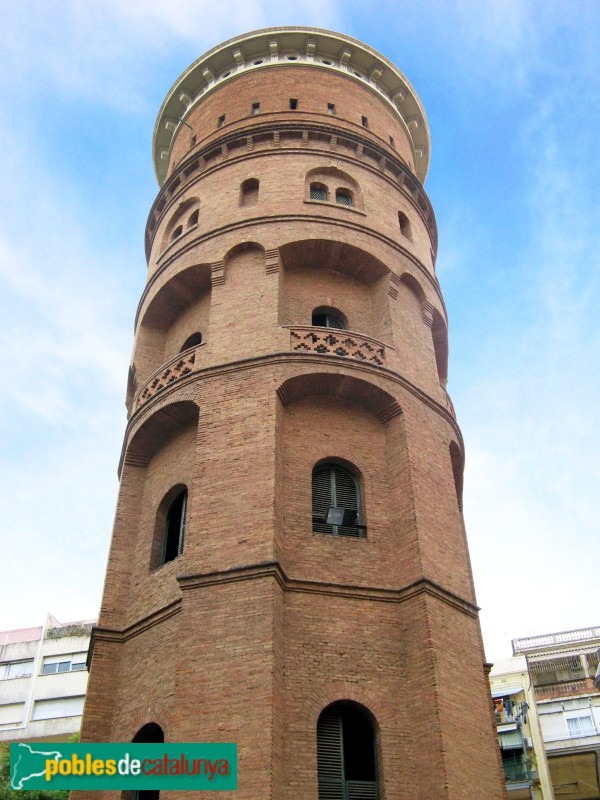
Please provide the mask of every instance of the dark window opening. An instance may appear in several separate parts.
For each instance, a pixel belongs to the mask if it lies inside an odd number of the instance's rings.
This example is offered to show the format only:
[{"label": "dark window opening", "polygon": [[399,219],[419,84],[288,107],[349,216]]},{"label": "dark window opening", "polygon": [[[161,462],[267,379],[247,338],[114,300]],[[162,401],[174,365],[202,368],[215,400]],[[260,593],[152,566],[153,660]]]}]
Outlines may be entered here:
[{"label": "dark window opening", "polygon": [[199,220],[199,211],[197,208],[190,216],[188,220],[187,225],[188,228],[193,227],[197,225]]},{"label": "dark window opening", "polygon": [[179,224],[174,230],[171,236],[171,241],[174,241],[182,235],[183,231],[183,226]]},{"label": "dark window opening", "polygon": [[184,490],[174,499],[168,509],[165,521],[163,541],[163,550],[161,564],[167,563],[175,559],[183,552],[187,498],[187,490]]},{"label": "dark window opening", "polygon": [[196,135],[192,135],[190,140],[190,144],[192,148],[196,143],[196,139],[197,141]]},{"label": "dark window opening", "polygon": [[338,189],[336,192],[336,203],[341,205],[350,206],[350,208],[353,204],[353,200],[352,195],[348,190]]},{"label": "dark window opening", "polygon": [[328,197],[328,191],[327,187],[323,184],[319,183],[310,183],[310,199],[313,200],[327,201]]},{"label": "dark window opening", "polygon": [[395,149],[395,142],[393,137],[391,136],[389,136],[389,142],[391,147]]},{"label": "dark window opening", "polygon": [[333,798],[371,798],[375,800],[378,796],[376,754],[373,727],[367,715],[355,704],[338,703],[322,711],[318,721],[317,728],[318,789],[319,800],[329,800]]},{"label": "dark window opening", "polygon": [[368,119],[366,116],[362,116],[362,125],[363,127],[368,128],[369,127],[368,123]]},{"label": "dark window opening", "polygon": [[[164,734],[162,729],[157,723],[148,723],[141,728],[134,737],[132,743],[164,743]],[[160,794],[160,790],[156,789],[134,790],[124,791],[120,794],[123,800],[159,800]]]},{"label": "dark window opening", "polygon": [[218,120],[217,127],[220,128],[224,125],[225,121],[225,114],[219,116]]},{"label": "dark window opening", "polygon": [[[325,463],[314,467],[312,475],[312,508],[313,528],[314,532],[357,538],[364,535],[364,528],[361,524],[360,513],[360,492],[356,478],[350,471],[334,463]],[[341,508],[356,512],[356,525],[329,525],[326,521],[327,510],[331,507]]]},{"label": "dark window opening", "polygon": [[244,181],[241,186],[241,205],[252,205],[258,203],[259,189],[259,179],[251,178]]},{"label": "dark window opening", "polygon": [[334,310],[324,309],[315,309],[312,314],[312,326],[325,327],[343,330],[347,330],[347,324],[345,319],[342,314]]},{"label": "dark window opening", "polygon": [[202,334],[199,332],[195,332],[187,338],[181,348],[180,352],[184,352],[186,350],[196,346],[202,343]]},{"label": "dark window opening", "polygon": [[298,100],[296,99],[290,99],[289,104],[290,110],[297,110],[298,108]]},{"label": "dark window opening", "polygon": [[252,103],[251,111],[252,115],[256,115],[260,113],[260,104],[259,102],[256,102]]},{"label": "dark window opening", "polygon": [[412,235],[410,222],[407,216],[403,212],[399,211],[398,214],[398,218],[401,234],[407,238],[412,241]]},{"label": "dark window opening", "polygon": [[336,113],[335,104],[331,103],[329,103],[328,102],[327,107],[328,114],[333,115],[337,114]]}]

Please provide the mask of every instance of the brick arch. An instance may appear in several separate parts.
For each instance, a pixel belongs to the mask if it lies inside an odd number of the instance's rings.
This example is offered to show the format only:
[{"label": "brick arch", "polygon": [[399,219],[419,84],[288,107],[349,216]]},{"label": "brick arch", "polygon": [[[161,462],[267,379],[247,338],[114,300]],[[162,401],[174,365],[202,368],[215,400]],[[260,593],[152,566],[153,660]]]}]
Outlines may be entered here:
[{"label": "brick arch", "polygon": [[225,266],[234,258],[239,255],[250,251],[261,252],[264,256],[265,250],[263,245],[254,241],[248,241],[237,244],[233,247],[224,255],[223,259]]},{"label": "brick arch", "polygon": [[310,200],[310,188],[311,184],[316,183],[321,184],[327,187],[328,196],[327,200],[335,204],[337,190],[342,189],[349,190],[353,199],[353,206],[362,210],[364,205],[362,191],[359,182],[349,174],[336,167],[328,166],[316,166],[306,173],[305,180],[305,197]]},{"label": "brick arch", "polygon": [[307,267],[324,268],[341,273],[370,285],[391,272],[389,268],[375,256],[363,249],[339,240],[327,239],[306,239],[293,241],[279,246],[279,251],[282,265],[285,270],[303,269]]},{"label": "brick arch", "polygon": [[155,453],[181,430],[190,424],[198,422],[199,414],[199,409],[197,404],[191,400],[180,399],[165,403],[162,407],[158,408],[135,429],[131,433],[124,454],[124,463],[133,466],[147,466]]},{"label": "brick arch", "polygon": [[211,291],[211,264],[197,264],[178,272],[158,288],[140,319],[140,326],[144,326],[163,330],[167,330],[188,305],[194,302],[202,293]]},{"label": "brick arch", "polygon": [[194,196],[181,201],[173,212],[165,227],[161,241],[161,252],[169,244],[172,233],[179,223],[185,226],[187,213],[200,208],[200,197]]},{"label": "brick arch", "polygon": [[400,277],[400,281],[405,284],[421,303],[426,302],[426,295],[421,284],[412,274],[405,272]]},{"label": "brick arch", "polygon": [[440,384],[445,387],[448,379],[448,337],[446,324],[440,312],[433,306],[432,313],[432,334],[437,370]]},{"label": "brick arch", "polygon": [[292,377],[279,386],[277,393],[284,406],[311,396],[327,396],[344,400],[359,406],[375,416],[383,423],[403,413],[395,398],[374,384],[352,376],[335,373],[310,373]]}]

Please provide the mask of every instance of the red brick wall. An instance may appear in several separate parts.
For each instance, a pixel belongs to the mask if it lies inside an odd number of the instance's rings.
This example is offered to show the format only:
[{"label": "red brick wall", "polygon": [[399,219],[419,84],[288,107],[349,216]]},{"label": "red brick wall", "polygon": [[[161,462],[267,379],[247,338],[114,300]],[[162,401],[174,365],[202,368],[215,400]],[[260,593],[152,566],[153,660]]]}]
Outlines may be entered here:
[{"label": "red brick wall", "polygon": [[[240,774],[237,800],[317,798],[316,724],[323,707],[338,700],[353,700],[368,709],[375,721],[382,800],[503,797],[463,520],[458,505],[449,444],[463,442],[438,376],[432,334],[433,314],[445,320],[445,309],[433,266],[431,230],[414,196],[387,168],[330,139],[337,129],[386,146],[390,135],[410,163],[409,140],[390,105],[358,83],[330,71],[288,66],[246,73],[206,96],[188,117],[200,145],[247,125],[265,131],[247,147],[221,151],[168,196],[152,238],[147,286],[139,306],[133,358],[138,386],[124,443],[121,486],[84,722],[84,738],[129,740],[145,722],[158,721],[169,741],[238,741]],[[365,538],[335,537],[312,532],[311,476],[314,463],[329,457],[357,468],[367,529]],[[171,562],[153,570],[152,554],[162,533],[156,511],[175,485],[186,485],[189,494],[184,553]],[[349,320],[345,356],[296,348],[290,329],[310,327],[312,309],[321,306],[338,308]],[[325,181],[349,180],[357,200],[353,209],[306,199],[310,171]],[[204,335],[190,372],[162,376],[165,382],[141,398],[140,391],[198,329]],[[324,139],[276,139],[274,126],[286,120],[330,126]],[[260,181],[256,203],[241,204],[240,185],[250,177]],[[188,154],[190,130],[181,130],[173,146],[172,165]],[[198,207],[199,223],[171,242],[172,230]],[[410,217],[412,241],[400,233],[398,210]],[[379,347],[380,361],[357,356]],[[299,111],[286,111],[290,96],[299,99]],[[261,102],[261,114],[248,116],[253,101]],[[336,117],[326,115],[327,101],[336,103]],[[227,124],[217,131],[216,120],[224,112]],[[369,117],[368,131],[359,124],[362,113]]]}]

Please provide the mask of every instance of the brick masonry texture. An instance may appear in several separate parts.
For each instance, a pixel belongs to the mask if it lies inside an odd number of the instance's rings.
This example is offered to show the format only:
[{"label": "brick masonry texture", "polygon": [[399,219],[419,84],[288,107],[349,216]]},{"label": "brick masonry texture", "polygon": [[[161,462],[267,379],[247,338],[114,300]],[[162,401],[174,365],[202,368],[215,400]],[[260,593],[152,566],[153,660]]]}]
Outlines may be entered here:
[{"label": "brick masonry texture", "polygon": [[[214,163],[186,178],[151,217],[147,284],[139,304],[127,397],[129,415],[120,467],[120,488],[99,625],[94,633],[92,664],[82,741],[130,741],[145,723],[159,723],[167,741],[236,741],[239,748],[239,790],[223,796],[240,800],[317,800],[316,726],[321,711],[340,699],[362,704],[374,721],[381,800],[491,800],[504,797],[461,505],[461,478],[453,469],[450,447],[462,474],[463,442],[446,393],[447,317],[435,269],[434,223],[404,184],[335,139],[351,133],[369,146],[385,147],[413,170],[412,148],[404,125],[376,93],[336,73],[293,66],[244,73],[205,97],[189,114],[171,148],[170,175],[200,146],[222,148]],[[328,459],[352,469],[359,482],[366,537],[336,537],[312,531],[311,477],[314,464]],[[347,319],[348,331],[318,331],[379,347],[381,363],[349,354],[296,349],[295,331],[310,335],[314,309],[335,309]],[[183,486],[189,491],[183,554],[160,566],[164,518],[170,498]],[[235,154],[222,145],[227,136],[243,129],[249,145]],[[309,199],[311,181],[327,184],[330,194],[326,203]],[[336,187],[353,192],[352,208],[335,203]],[[203,342],[178,357],[185,341],[200,332]],[[280,135],[282,121],[298,128],[296,139]],[[410,237],[401,232],[398,211],[410,220]],[[259,190],[244,194],[242,183],[257,180]],[[322,132],[317,137],[300,136],[303,125]],[[298,110],[289,111],[289,98],[298,99]],[[249,111],[259,101],[260,115]]]}]

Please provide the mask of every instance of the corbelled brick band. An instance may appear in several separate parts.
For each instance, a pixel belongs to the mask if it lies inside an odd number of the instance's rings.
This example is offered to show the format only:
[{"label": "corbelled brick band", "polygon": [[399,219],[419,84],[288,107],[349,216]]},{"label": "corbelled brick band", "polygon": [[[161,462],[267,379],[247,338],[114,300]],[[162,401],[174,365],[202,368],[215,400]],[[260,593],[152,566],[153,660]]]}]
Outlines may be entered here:
[{"label": "corbelled brick band", "polygon": [[[149,277],[137,311],[135,340],[127,392],[128,422],[120,465],[120,489],[99,624],[94,633],[82,741],[132,741],[151,723],[169,742],[237,741],[240,755],[237,800],[319,800],[334,784],[319,787],[316,726],[326,708],[358,709],[372,727],[377,776],[360,790],[378,800],[493,800],[504,796],[462,513],[463,442],[445,386],[447,378],[447,315],[435,271],[437,233],[434,212],[422,186],[429,162],[429,132],[424,110],[409,82],[387,58],[348,36],[309,28],[278,28],[246,34],[218,46],[194,63],[174,84],[159,114],[154,136],[154,160],[160,188],[145,229]],[[349,532],[314,521],[313,469],[323,464],[352,477],[361,526]],[[364,796],[349,778],[339,798]],[[176,547],[169,550],[175,507],[179,509]]]}]

